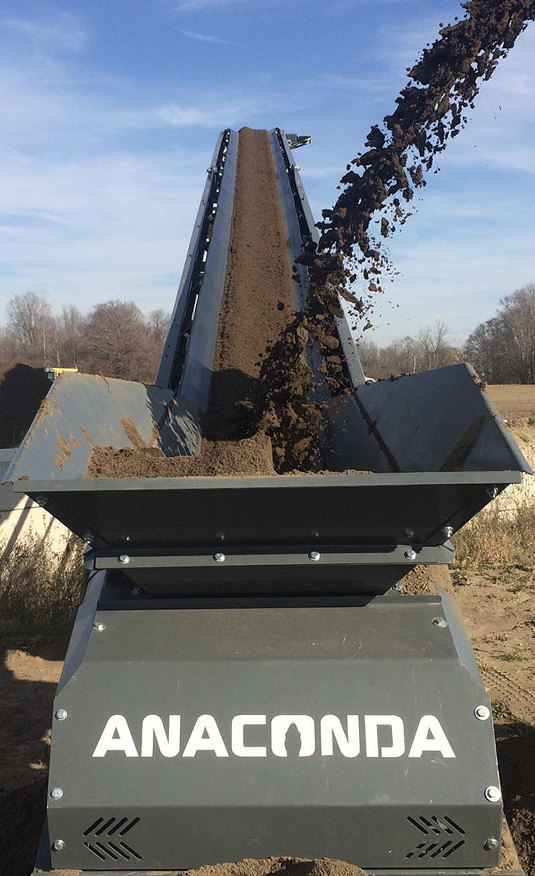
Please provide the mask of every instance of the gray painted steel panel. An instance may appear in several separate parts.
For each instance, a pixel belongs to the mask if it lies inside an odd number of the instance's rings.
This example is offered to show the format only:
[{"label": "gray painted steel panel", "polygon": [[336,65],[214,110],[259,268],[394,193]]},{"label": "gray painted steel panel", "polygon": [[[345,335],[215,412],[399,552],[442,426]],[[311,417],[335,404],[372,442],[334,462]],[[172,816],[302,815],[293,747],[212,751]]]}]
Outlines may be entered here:
[{"label": "gray painted steel panel", "polygon": [[[96,867],[95,854],[84,845],[95,831],[82,835],[95,820],[139,819],[125,838],[144,868],[188,867],[251,856],[288,855],[340,857],[369,868],[412,866],[424,871],[432,861],[407,859],[423,836],[409,819],[447,816],[465,832],[453,831],[463,843],[446,862],[453,867],[481,867],[495,864],[496,855],[483,849],[487,836],[499,836],[501,808],[484,800],[484,788],[498,783],[491,722],[476,721],[473,711],[478,704],[490,705],[479,678],[459,660],[465,634],[455,627],[439,628],[431,620],[442,613],[439,600],[399,597],[398,601],[375,599],[365,607],[147,611],[98,611],[96,619],[107,626],[102,633],[91,630],[84,661],[58,695],[54,707],[68,710],[67,721],[55,722],[49,786],[63,788],[62,800],[49,802],[50,835],[65,840],[65,852],[53,854],[53,866]],[[181,714],[182,751],[197,716],[214,715],[229,757],[201,751],[194,757],[162,757],[156,745],[153,757],[125,757],[124,752],[109,752],[103,759],[91,756],[107,719],[116,713],[127,717],[138,754],[143,716]],[[330,714],[344,718],[352,714],[401,716],[406,731],[405,753],[396,757],[368,757],[362,725],[360,755],[344,758],[335,744],[332,757],[319,751],[319,718]],[[236,757],[230,750],[230,718],[241,714],[266,716],[267,725],[274,715],[309,715],[316,721],[316,751],[299,758],[299,738],[293,729],[286,738],[287,758],[270,754],[269,729],[263,726],[249,727],[246,745],[267,747],[267,757]],[[453,759],[429,751],[414,759],[406,756],[421,715],[438,716],[455,754]],[[380,731],[380,746],[390,746],[390,732]],[[125,864],[109,860],[99,865],[118,869]]]}]

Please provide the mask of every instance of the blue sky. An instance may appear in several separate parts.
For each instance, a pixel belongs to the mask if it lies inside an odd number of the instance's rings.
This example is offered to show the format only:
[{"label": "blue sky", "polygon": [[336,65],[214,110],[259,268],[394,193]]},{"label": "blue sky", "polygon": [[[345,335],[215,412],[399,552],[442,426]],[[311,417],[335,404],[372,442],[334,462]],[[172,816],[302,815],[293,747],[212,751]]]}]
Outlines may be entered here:
[{"label": "blue sky", "polygon": [[[145,311],[158,307],[171,308],[217,132],[224,126],[280,127],[312,136],[312,144],[296,153],[315,216],[335,201],[337,184],[347,162],[360,150],[369,127],[391,111],[406,74],[422,46],[436,36],[438,25],[461,13],[455,0],[167,0],[3,0],[0,17],[0,323],[9,297],[23,291],[45,292],[54,308],[73,300],[82,310],[109,298],[132,299]],[[535,24],[529,27],[491,81],[483,86],[469,126],[449,147],[417,204],[418,211],[391,243],[391,254],[400,273],[377,312],[375,330],[366,336],[382,344],[440,319],[449,324],[452,341],[461,342],[477,324],[492,315],[500,298],[535,278]]]}]

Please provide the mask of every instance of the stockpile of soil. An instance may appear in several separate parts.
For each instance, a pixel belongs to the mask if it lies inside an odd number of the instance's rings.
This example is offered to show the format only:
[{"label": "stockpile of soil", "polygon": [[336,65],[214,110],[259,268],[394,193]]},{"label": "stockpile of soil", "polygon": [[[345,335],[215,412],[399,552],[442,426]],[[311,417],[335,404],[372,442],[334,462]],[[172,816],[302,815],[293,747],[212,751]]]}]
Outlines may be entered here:
[{"label": "stockpile of soil", "polygon": [[269,876],[269,874],[279,874],[279,876],[366,876],[366,872],[358,867],[339,860],[326,858],[313,860],[287,857],[273,857],[266,859],[246,859],[236,863],[228,863],[202,867],[194,870],[186,871],[188,876]]},{"label": "stockpile of soil", "polygon": [[203,441],[200,454],[196,456],[165,457],[159,448],[127,448],[99,447],[90,456],[85,474],[85,478],[117,478],[121,477],[142,478],[152,477],[247,476],[275,475],[273,464],[270,439],[264,435],[257,435],[251,438],[240,441]]},{"label": "stockpile of soil", "polygon": [[0,447],[5,448],[17,447],[22,441],[51,385],[50,381],[42,370],[23,364],[17,364],[2,375],[0,382]]}]

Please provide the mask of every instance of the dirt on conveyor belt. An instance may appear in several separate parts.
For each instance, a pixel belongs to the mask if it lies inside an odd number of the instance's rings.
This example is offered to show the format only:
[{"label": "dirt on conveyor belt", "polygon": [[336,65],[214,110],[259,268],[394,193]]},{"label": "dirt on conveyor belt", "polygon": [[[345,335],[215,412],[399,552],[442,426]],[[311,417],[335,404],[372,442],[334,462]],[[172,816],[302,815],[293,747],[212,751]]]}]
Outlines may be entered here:
[{"label": "dirt on conveyor belt", "polygon": [[117,449],[110,447],[97,447],[93,449],[85,474],[89,478],[146,477],[169,476],[275,475],[271,440],[259,431],[264,387],[259,370],[267,351],[294,317],[292,268],[287,247],[287,239],[271,141],[267,131],[242,128],[239,134],[237,171],[227,269],[212,380],[208,419],[204,426],[205,439],[198,457],[165,457],[158,448]]}]

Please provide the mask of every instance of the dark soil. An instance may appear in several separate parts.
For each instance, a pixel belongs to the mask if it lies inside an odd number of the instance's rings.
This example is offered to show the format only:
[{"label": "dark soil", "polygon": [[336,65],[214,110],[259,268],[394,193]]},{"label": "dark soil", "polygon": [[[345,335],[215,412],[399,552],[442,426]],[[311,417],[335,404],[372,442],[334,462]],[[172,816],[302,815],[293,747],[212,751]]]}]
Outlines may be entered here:
[{"label": "dark soil", "polygon": [[23,439],[38,411],[40,405],[51,387],[51,382],[41,369],[36,368],[23,364],[17,364],[3,374],[0,383],[0,447],[5,448],[17,447]]},{"label": "dark soil", "polygon": [[267,429],[275,445],[285,449],[281,465],[296,469],[311,463],[322,444],[321,418],[307,406],[306,389],[313,383],[302,352],[313,337],[324,352],[326,379],[332,394],[348,392],[347,380],[341,363],[336,318],[340,312],[340,296],[349,302],[355,328],[364,331],[371,327],[370,314],[376,294],[384,290],[384,278],[391,278],[395,271],[382,244],[410,217],[409,205],[418,189],[426,185],[425,175],[433,169],[435,159],[467,123],[467,110],[472,109],[482,81],[489,80],[500,59],[505,56],[529,21],[535,19],[535,0],[470,0],[462,5],[468,15],[461,21],[440,29],[438,40],[423,50],[422,56],[409,72],[408,83],[396,99],[397,109],[369,131],[364,150],[347,165],[340,187],[344,187],[333,208],[323,211],[323,221],[318,223],[321,234],[318,250],[312,245],[296,260],[309,268],[309,292],[307,308],[289,324],[264,363],[262,375],[267,387]]}]

